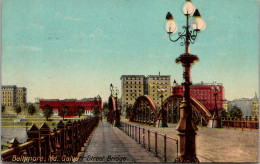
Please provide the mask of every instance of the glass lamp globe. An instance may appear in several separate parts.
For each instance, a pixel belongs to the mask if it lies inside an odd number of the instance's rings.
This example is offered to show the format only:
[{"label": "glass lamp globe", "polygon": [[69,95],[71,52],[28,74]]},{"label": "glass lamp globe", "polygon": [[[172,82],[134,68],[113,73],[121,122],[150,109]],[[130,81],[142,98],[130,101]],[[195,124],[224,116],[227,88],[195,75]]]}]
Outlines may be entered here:
[{"label": "glass lamp globe", "polygon": [[174,20],[175,19],[171,19],[167,21],[166,29],[169,35],[170,34],[175,33],[177,31],[178,27]]},{"label": "glass lamp globe", "polygon": [[202,18],[198,10],[197,8],[193,16],[195,17],[194,21],[192,25],[194,30],[197,31],[204,30],[206,26],[206,24],[204,20]]},{"label": "glass lamp globe", "polygon": [[183,7],[183,13],[186,15],[190,15],[194,13],[196,8],[195,7],[193,4],[190,0],[186,0],[186,3]]}]

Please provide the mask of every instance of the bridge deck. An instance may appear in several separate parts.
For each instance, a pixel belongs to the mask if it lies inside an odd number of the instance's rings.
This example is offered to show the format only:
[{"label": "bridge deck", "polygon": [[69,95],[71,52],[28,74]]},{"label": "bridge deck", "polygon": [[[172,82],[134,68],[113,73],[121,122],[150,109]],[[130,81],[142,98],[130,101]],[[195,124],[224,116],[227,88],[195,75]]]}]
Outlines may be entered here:
[{"label": "bridge deck", "polygon": [[128,136],[123,132],[117,128],[115,127],[111,127],[108,123],[103,121],[99,123],[99,126],[98,126],[93,134],[91,139],[85,149],[85,150],[82,155],[80,161],[87,162],[161,162],[159,159],[138,144],[131,138]]}]

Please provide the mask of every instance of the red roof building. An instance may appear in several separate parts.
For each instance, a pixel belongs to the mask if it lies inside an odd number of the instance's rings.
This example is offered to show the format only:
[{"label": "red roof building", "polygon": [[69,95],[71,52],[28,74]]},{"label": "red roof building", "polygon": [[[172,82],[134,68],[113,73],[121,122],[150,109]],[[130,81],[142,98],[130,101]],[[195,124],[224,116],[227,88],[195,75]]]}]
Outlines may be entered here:
[{"label": "red roof building", "polygon": [[48,106],[52,107],[53,110],[58,110],[59,115],[61,116],[61,112],[64,107],[67,107],[68,109],[68,113],[66,117],[73,117],[77,115],[79,108],[83,108],[86,112],[89,112],[93,110],[95,106],[96,105],[100,107],[100,112],[102,112],[102,100],[100,96],[98,96],[94,98],[85,98],[80,100],[74,99],[67,99],[63,100],[55,99],[41,99],[40,102],[40,108],[41,110],[45,109],[46,106]]},{"label": "red roof building", "polygon": [[[217,106],[219,111],[223,109],[224,92],[224,88],[222,83],[206,83],[200,82],[202,83],[192,84],[190,92],[191,96],[192,97],[194,98],[204,105],[208,110],[208,111],[212,112],[214,111],[215,103],[214,88],[218,87],[219,88],[217,96]],[[172,94],[175,95],[182,95],[183,97],[183,86],[179,85],[175,82],[174,86],[172,88]]]}]

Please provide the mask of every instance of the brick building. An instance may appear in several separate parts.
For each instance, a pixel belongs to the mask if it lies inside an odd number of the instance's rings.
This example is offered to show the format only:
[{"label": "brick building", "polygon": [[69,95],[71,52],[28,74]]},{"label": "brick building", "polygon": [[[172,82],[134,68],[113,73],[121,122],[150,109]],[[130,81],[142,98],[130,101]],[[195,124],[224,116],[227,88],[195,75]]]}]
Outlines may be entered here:
[{"label": "brick building", "polygon": [[27,104],[27,89],[24,87],[18,87],[15,85],[3,85],[1,88],[1,104],[5,106],[11,106],[13,107],[18,106],[25,107]]},{"label": "brick building", "polygon": [[[192,84],[190,92],[191,96],[192,97],[194,98],[204,105],[210,112],[214,111],[215,103],[215,99],[213,88],[216,86],[220,87],[219,88],[219,93],[217,96],[217,104],[218,110],[222,110],[224,108],[223,104],[224,98],[224,88],[222,83],[205,83],[201,82],[201,83]],[[175,95],[182,95],[183,97],[183,87],[182,85],[178,85],[175,81],[173,88],[172,86],[172,94]]]},{"label": "brick building", "polygon": [[85,110],[85,114],[90,114],[96,105],[100,107],[100,112],[102,112],[102,100],[100,96],[98,96],[94,98],[85,98],[80,100],[74,99],[67,99],[63,100],[55,99],[40,99],[40,109],[42,110],[47,106],[51,106],[55,112],[59,115],[61,115],[61,112],[64,107],[68,108],[68,113],[67,117],[73,117],[77,115],[79,108],[83,108]]}]

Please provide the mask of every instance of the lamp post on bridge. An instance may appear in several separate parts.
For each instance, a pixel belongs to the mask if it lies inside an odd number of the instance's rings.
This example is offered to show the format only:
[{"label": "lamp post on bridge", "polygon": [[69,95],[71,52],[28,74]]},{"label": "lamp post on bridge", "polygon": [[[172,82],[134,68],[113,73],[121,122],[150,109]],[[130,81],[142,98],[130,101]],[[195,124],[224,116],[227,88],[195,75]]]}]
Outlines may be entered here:
[{"label": "lamp post on bridge", "polygon": [[[197,35],[200,31],[205,29],[206,25],[199,12],[192,3],[191,0],[187,0],[183,8],[183,12],[186,17],[186,26],[183,26],[184,32],[178,32],[178,38],[174,40],[171,38],[173,33],[177,32],[177,26],[171,13],[169,11],[166,16],[167,24],[166,28],[169,35],[170,41],[175,42],[182,38],[185,41],[181,42],[181,46],[185,46],[185,53],[181,55],[176,59],[176,63],[182,63],[184,70],[183,75],[184,83],[182,83],[184,90],[183,104],[182,108],[183,116],[178,127],[178,133],[180,140],[180,156],[176,158],[176,162],[200,162],[196,155],[196,131],[198,130],[192,118],[192,109],[190,101],[190,97],[191,77],[191,67],[195,62],[199,60],[199,59],[196,55],[190,54],[190,49],[189,45],[194,43],[197,37]],[[190,30],[189,19],[192,14],[195,19],[192,25],[194,30]]]},{"label": "lamp post on bridge", "polygon": [[218,110],[217,101],[218,95],[220,91],[220,90],[218,86],[217,87],[216,83],[213,84],[215,85],[210,88],[212,89],[215,100],[214,113],[212,117],[209,121],[209,127],[216,128],[220,128],[221,126],[221,117],[220,119]]},{"label": "lamp post on bridge", "polygon": [[163,97],[165,96],[162,94],[166,92],[165,88],[162,88],[161,86],[161,88],[157,90],[160,95],[161,101],[161,106],[162,120],[162,127],[168,127],[167,122],[167,113],[166,109],[163,108]]},{"label": "lamp post on bridge", "polygon": [[116,94],[115,92],[116,96],[115,99],[116,103],[115,101],[116,105],[116,120],[115,125],[116,127],[120,127],[121,126],[120,123],[120,111],[118,105],[118,97],[119,91],[116,87],[116,92],[115,90]]}]

